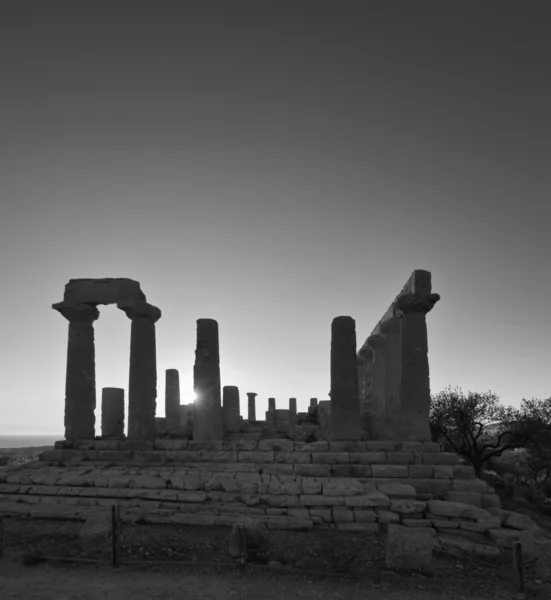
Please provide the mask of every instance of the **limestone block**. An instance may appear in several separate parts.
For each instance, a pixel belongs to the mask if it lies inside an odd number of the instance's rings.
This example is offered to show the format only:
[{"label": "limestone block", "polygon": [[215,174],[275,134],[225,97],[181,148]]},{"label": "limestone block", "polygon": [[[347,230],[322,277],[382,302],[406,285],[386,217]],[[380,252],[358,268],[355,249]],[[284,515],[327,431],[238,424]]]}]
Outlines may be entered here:
[{"label": "limestone block", "polygon": [[331,469],[333,476],[338,477],[366,478],[372,477],[372,470],[370,464],[360,465],[355,465],[351,464],[349,465],[333,465]]},{"label": "limestone block", "polygon": [[365,443],[367,452],[388,452],[400,449],[400,443],[391,441],[366,441]]},{"label": "limestone block", "polygon": [[296,475],[308,477],[330,477],[332,474],[331,467],[327,465],[319,464],[296,464],[291,467]]},{"label": "limestone block", "polygon": [[522,552],[526,557],[537,558],[551,549],[551,540],[538,533],[533,531],[524,530],[518,532],[519,536],[518,540],[521,544],[522,548]]},{"label": "limestone block", "polygon": [[333,478],[324,482],[322,486],[323,495],[332,496],[349,496],[358,495],[363,493],[363,488],[361,483],[358,479],[344,478]]},{"label": "limestone block", "polygon": [[354,464],[386,464],[387,460],[387,453],[382,451],[373,452],[369,451],[364,452],[350,452],[350,462]]},{"label": "limestone block", "polygon": [[440,445],[436,442],[422,442],[422,447],[424,452],[440,452]]},{"label": "limestone block", "polygon": [[432,562],[433,542],[431,533],[420,529],[409,529],[396,524],[389,524],[385,545],[385,558],[387,568],[425,569],[429,569]]},{"label": "limestone block", "polygon": [[409,514],[421,512],[425,509],[426,503],[421,501],[406,499],[391,499],[390,502],[390,510],[397,513],[410,515]]},{"label": "limestone block", "polygon": [[486,516],[486,511],[471,505],[457,502],[451,502],[435,500],[427,501],[427,507],[429,512],[435,515],[442,515],[450,517],[469,518],[474,520],[479,516]]},{"label": "limestone block", "polygon": [[466,492],[448,491],[445,495],[445,499],[451,502],[456,502],[473,505],[473,506],[480,507],[482,506],[482,498],[480,493],[472,492]]},{"label": "limestone block", "polygon": [[453,554],[454,553],[471,556],[474,555],[474,551],[475,545],[472,541],[465,539],[454,537],[447,534],[438,534],[435,541],[435,545],[445,551]]},{"label": "limestone block", "polygon": [[392,465],[394,464],[377,465],[373,464],[371,468],[373,477],[394,478],[396,477],[407,478],[409,474],[407,465]]},{"label": "limestone block", "polygon": [[455,453],[441,452],[424,452],[422,458],[423,464],[436,465],[457,465],[459,462],[459,457]]},{"label": "limestone block", "polygon": [[390,500],[389,497],[380,491],[370,493],[361,495],[346,496],[344,499],[344,505],[351,507],[383,507],[388,508],[390,504]]},{"label": "limestone block", "polygon": [[482,526],[484,530],[493,529],[497,529],[501,527],[501,521],[499,517],[492,516],[488,513],[487,515],[480,515],[476,520],[476,524]]},{"label": "limestone block", "polygon": [[384,508],[375,508],[376,513],[377,515],[377,519],[379,523],[398,523],[400,520],[400,516],[396,513]]},{"label": "limestone block", "polygon": [[408,473],[409,477],[414,478],[430,478],[434,477],[434,467],[431,465],[408,465]]},{"label": "limestone block", "polygon": [[[258,445],[258,441],[254,440],[242,439],[237,440],[233,440],[229,441],[223,440],[219,442],[215,442],[220,444],[220,448],[204,448],[207,449],[215,449],[235,451],[249,451],[256,450]],[[190,444],[198,443],[194,441],[191,441]]]},{"label": "limestone block", "polygon": [[306,445],[302,449],[306,452],[329,452],[329,442],[325,441],[315,441],[317,442],[312,442]]},{"label": "limestone block", "polygon": [[329,442],[329,450],[332,452],[365,452],[365,442],[353,440],[348,441],[333,441]]},{"label": "limestone block", "polygon": [[322,490],[322,484],[325,480],[324,478],[308,477],[303,477],[301,482],[302,490],[302,494],[321,494]]},{"label": "limestone block", "polygon": [[401,524],[407,527],[418,527],[422,528],[429,529],[432,536],[436,535],[436,531],[432,528],[432,524],[430,520],[423,519],[409,518],[401,518]]},{"label": "limestone block", "polygon": [[308,509],[304,508],[292,508],[292,507],[287,509],[287,512],[288,516],[293,517],[304,519],[310,519],[311,517],[310,512]]},{"label": "limestone block", "polygon": [[489,538],[499,546],[507,548],[511,548],[513,541],[519,541],[519,531],[510,529],[492,529],[487,531]]},{"label": "limestone block", "polygon": [[454,465],[453,468],[453,477],[457,479],[475,479],[475,474],[473,466],[464,465]]},{"label": "limestone block", "polygon": [[253,462],[257,463],[274,462],[274,452],[264,451],[265,452],[255,451],[240,451],[238,454],[238,461],[243,462]]},{"label": "limestone block", "polygon": [[390,465],[412,465],[414,462],[414,456],[413,452],[408,452],[392,451],[387,453],[387,463]]},{"label": "limestone block", "polygon": [[434,478],[438,478],[451,479],[454,477],[454,467],[450,465],[435,465],[433,474]]},{"label": "limestone block", "polygon": [[261,465],[263,474],[285,475],[293,475],[295,472],[294,465],[290,464],[275,463],[271,464],[270,463]]},{"label": "limestone block", "polygon": [[501,508],[501,500],[497,494],[481,494],[481,500],[482,508],[486,509],[495,508]]},{"label": "limestone block", "polygon": [[478,479],[454,479],[452,483],[452,491],[469,492],[474,492],[492,494],[494,493],[494,489],[482,480]]},{"label": "limestone block", "polygon": [[382,483],[377,486],[379,491],[387,496],[392,499],[397,498],[409,499],[410,498],[414,499],[416,495],[416,490],[412,485],[397,483]]},{"label": "limestone block", "polygon": [[539,527],[533,520],[532,518],[527,515],[522,514],[511,511],[506,517],[505,526],[514,529],[519,530],[538,531]]},{"label": "limestone block", "polygon": [[332,510],[333,521],[337,523],[354,522],[354,514],[352,510],[344,508],[338,508]]},{"label": "limestone block", "polygon": [[344,497],[340,496],[308,495],[300,495],[300,504],[303,506],[310,506],[314,507],[321,506],[344,506],[345,502]]},{"label": "limestone block", "polygon": [[442,530],[451,529],[459,529],[459,522],[448,520],[430,519],[433,525],[438,531]]},{"label": "limestone block", "polygon": [[312,518],[316,517],[320,517],[323,521],[327,523],[332,522],[332,513],[331,509],[327,508],[310,508],[308,512]]},{"label": "limestone block", "polygon": [[292,440],[284,439],[263,439],[258,442],[258,451],[265,452],[292,452],[294,449],[294,444]]},{"label": "limestone block", "polygon": [[350,462],[350,454],[346,452],[316,452],[312,454],[312,463],[331,464],[346,464]]},{"label": "limestone block", "polygon": [[365,509],[354,509],[353,512],[355,522],[377,522],[377,514],[374,509],[367,508]]},{"label": "limestone block", "polygon": [[312,457],[311,453],[302,452],[298,451],[282,452],[275,451],[274,454],[274,460],[277,462],[295,464],[299,463],[308,464],[312,463]]},{"label": "limestone block", "polygon": [[286,507],[298,507],[300,503],[298,496],[284,495],[269,495],[262,498],[271,506]]},{"label": "limestone block", "polygon": [[336,523],[335,526],[337,530],[352,531],[373,534],[377,533],[378,529],[377,523],[370,523],[355,522],[351,523]]}]

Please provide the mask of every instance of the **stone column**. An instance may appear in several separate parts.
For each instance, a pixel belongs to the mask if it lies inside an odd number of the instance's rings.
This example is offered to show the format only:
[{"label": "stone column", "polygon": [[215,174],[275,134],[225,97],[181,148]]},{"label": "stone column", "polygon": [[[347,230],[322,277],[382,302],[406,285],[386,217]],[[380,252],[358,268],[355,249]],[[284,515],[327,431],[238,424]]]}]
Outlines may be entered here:
[{"label": "stone column", "polygon": [[440,298],[438,294],[426,294],[405,294],[397,298],[395,306],[397,316],[401,317],[401,380],[400,389],[402,418],[404,439],[415,441],[430,441],[429,413],[430,403],[430,385],[426,315]]},{"label": "stone column", "polygon": [[241,423],[239,389],[235,386],[223,386],[223,423],[225,432],[239,432]]},{"label": "stone column", "polygon": [[331,410],[332,435],[334,440],[348,440],[361,439],[362,431],[360,417],[359,395],[357,375],[357,365],[355,321],[350,317],[343,316],[333,319],[331,332]]},{"label": "stone column", "polygon": [[166,428],[169,431],[176,431],[180,426],[181,415],[180,412],[180,397],[179,374],[178,370],[174,369],[167,369],[165,372],[165,406]]},{"label": "stone column", "polygon": [[157,381],[155,324],[161,316],[161,311],[156,307],[144,301],[118,302],[117,307],[122,310],[131,320],[129,393],[128,426],[128,437],[139,439],[156,439],[156,426],[155,415],[156,411]]},{"label": "stone column", "polygon": [[194,370],[194,388],[197,398],[194,404],[193,419],[193,440],[222,440],[223,432],[219,354],[219,342],[218,323],[211,319],[198,319],[197,324],[197,340]]},{"label": "stone column", "polygon": [[318,398],[310,398],[310,402],[309,406],[311,409],[315,409],[317,407],[318,403]]},{"label": "stone column", "polygon": [[273,411],[276,410],[276,399],[274,398],[268,398],[268,409],[269,411]]},{"label": "stone column", "polygon": [[277,433],[286,433],[290,425],[290,413],[288,409],[277,409],[272,412],[273,418],[273,424],[275,428]]},{"label": "stone column", "polygon": [[124,398],[124,389],[120,388],[116,388],[104,387],[102,391],[101,418],[101,427],[102,437],[107,438],[124,438],[124,417],[125,413]]},{"label": "stone column", "polygon": [[255,399],[257,395],[256,393],[247,393],[248,401],[248,418],[249,422],[255,422],[256,420],[256,410]]},{"label": "stone column", "polygon": [[382,419],[384,423],[384,433],[386,439],[395,440],[402,440],[402,413],[400,387],[401,375],[401,329],[402,319],[393,317],[381,323],[381,332],[384,336],[384,346],[383,346],[385,369],[385,396]]},{"label": "stone column", "polygon": [[65,439],[93,439],[95,435],[95,418],[96,398],[95,375],[95,354],[93,322],[99,317],[99,312],[95,306],[83,303],[73,304],[62,302],[51,306],[69,321],[66,377],[65,398],[65,413],[64,417],[65,433]]},{"label": "stone column", "polygon": [[297,399],[295,398],[289,398],[289,407],[290,421],[291,423],[295,423],[297,418]]},{"label": "stone column", "polygon": [[372,382],[371,401],[372,411],[370,421],[370,437],[376,440],[386,439],[386,434],[384,424],[384,416],[386,373],[384,345],[384,336],[379,334],[369,336],[366,342],[373,351],[372,370]]},{"label": "stone column", "polygon": [[363,361],[362,378],[360,386],[360,410],[363,416],[370,416],[373,410],[372,401],[372,389],[373,367],[373,349],[366,344],[360,349],[359,354]]}]

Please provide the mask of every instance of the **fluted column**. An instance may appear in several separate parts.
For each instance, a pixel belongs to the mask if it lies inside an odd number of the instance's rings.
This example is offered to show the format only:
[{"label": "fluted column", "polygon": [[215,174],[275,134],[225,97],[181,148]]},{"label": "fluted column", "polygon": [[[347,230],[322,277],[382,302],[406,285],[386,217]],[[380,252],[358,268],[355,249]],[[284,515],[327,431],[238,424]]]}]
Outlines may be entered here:
[{"label": "fluted column", "polygon": [[393,440],[402,440],[402,409],[400,388],[401,374],[401,331],[402,319],[394,317],[392,317],[381,324],[381,332],[384,336],[384,346],[383,346],[385,369],[385,399],[383,409],[382,419],[384,423],[384,437]]},{"label": "fluted column", "polygon": [[400,386],[401,406],[404,439],[419,441],[430,441],[429,415],[430,401],[430,381],[428,355],[428,344],[426,316],[440,298],[438,294],[427,294],[405,294],[397,298],[395,306],[397,316],[401,317],[401,382]]},{"label": "fluted column", "polygon": [[297,399],[295,398],[289,398],[289,408],[290,420],[291,424],[295,423],[296,422],[297,414]]},{"label": "fluted column", "polygon": [[372,382],[371,401],[372,411],[370,421],[370,436],[374,439],[385,439],[386,435],[384,424],[385,391],[386,385],[386,374],[384,344],[384,335],[376,334],[368,337],[366,342],[373,352],[372,371]]},{"label": "fluted column", "polygon": [[224,386],[222,398],[223,400],[223,419],[224,431],[228,433],[238,432],[241,426],[240,405],[240,401],[239,390],[237,386]]},{"label": "fluted column", "polygon": [[140,301],[117,303],[118,308],[124,311],[131,321],[129,392],[128,429],[128,438],[155,439],[156,435],[156,427],[155,420],[157,387],[156,347],[155,324],[161,316],[161,311],[156,307],[146,302]]},{"label": "fluted column", "polygon": [[173,431],[179,429],[181,416],[180,411],[180,396],[179,373],[177,369],[167,369],[165,372],[165,406],[166,428],[169,431]]},{"label": "fluted column", "polygon": [[331,330],[331,366],[330,370],[331,380],[331,412],[332,434],[334,440],[347,440],[360,439],[362,434],[360,415],[360,406],[357,373],[356,339],[355,322],[351,317],[342,316],[333,319]]},{"label": "fluted column", "polygon": [[249,422],[253,422],[256,421],[256,406],[255,401],[257,394],[255,393],[247,393],[248,401],[248,418]]},{"label": "fluted column", "polygon": [[73,304],[62,302],[51,306],[69,321],[65,398],[65,409],[64,422],[66,439],[90,439],[95,437],[95,419],[96,397],[95,374],[95,354],[93,322],[99,317],[99,312],[95,306],[83,303],[77,303]]},{"label": "fluted column", "polygon": [[219,342],[218,323],[212,319],[198,319],[197,324],[197,339],[194,370],[194,388],[197,398],[194,404],[193,417],[193,440],[221,440],[223,436],[220,371]]}]

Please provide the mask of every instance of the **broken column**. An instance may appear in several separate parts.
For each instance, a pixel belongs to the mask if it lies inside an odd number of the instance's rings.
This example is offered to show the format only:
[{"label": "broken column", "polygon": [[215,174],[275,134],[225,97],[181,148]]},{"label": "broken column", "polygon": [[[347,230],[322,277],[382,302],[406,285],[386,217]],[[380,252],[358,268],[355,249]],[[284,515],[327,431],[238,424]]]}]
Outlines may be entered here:
[{"label": "broken column", "polygon": [[401,378],[400,389],[402,422],[404,439],[415,441],[427,441],[431,440],[429,422],[430,394],[430,381],[428,355],[428,344],[426,316],[440,298],[439,294],[425,293],[415,293],[400,295],[395,302],[396,315],[401,319]]},{"label": "broken column", "polygon": [[362,358],[363,364],[361,375],[361,383],[359,383],[360,401],[360,411],[363,416],[370,416],[372,413],[372,389],[373,367],[373,349],[366,344],[360,349],[358,354]]},{"label": "broken column", "polygon": [[289,398],[289,407],[290,421],[291,423],[295,423],[297,418],[297,399],[295,398]]},{"label": "broken column", "polygon": [[317,407],[318,403],[318,398],[316,398],[312,397],[314,398],[310,398],[310,402],[309,407],[310,409],[314,409]]},{"label": "broken column", "polygon": [[240,404],[239,389],[235,386],[223,386],[223,419],[224,431],[230,433],[239,431],[241,427]]},{"label": "broken column", "polygon": [[331,383],[331,412],[332,434],[334,440],[346,440],[361,439],[362,433],[360,414],[359,395],[357,373],[356,339],[355,322],[353,318],[344,316],[333,319],[331,331],[331,365],[330,369]]},{"label": "broken column", "polygon": [[256,421],[256,408],[255,399],[257,395],[256,393],[247,393],[248,401],[248,418],[249,422],[253,422]]},{"label": "broken column", "polygon": [[286,433],[289,428],[290,424],[290,411],[287,409],[277,409],[272,412],[273,418],[273,424],[275,429],[277,433]]},{"label": "broken column", "polygon": [[120,438],[124,437],[124,416],[125,412],[124,399],[124,389],[120,388],[106,387],[102,389],[101,418],[101,435],[105,438]]},{"label": "broken column", "polygon": [[193,440],[221,440],[223,436],[223,427],[221,401],[218,323],[212,319],[198,319],[197,324],[197,340],[194,370],[194,388],[197,398],[194,404],[193,421]]},{"label": "broken column", "polygon": [[167,431],[176,431],[180,426],[181,415],[180,412],[180,397],[179,374],[178,370],[174,369],[167,369],[165,372],[165,407],[166,427]]},{"label": "broken column", "polygon": [[156,345],[155,324],[161,316],[161,311],[156,307],[144,301],[117,302],[117,307],[122,310],[131,320],[129,396],[128,423],[128,437],[140,439],[156,439],[156,424],[155,419],[157,388]]},{"label": "broken column", "polygon": [[65,439],[93,439],[95,435],[95,418],[96,398],[95,375],[95,354],[93,322],[99,317],[99,312],[95,306],[84,303],[70,303],[62,302],[51,306],[69,321],[65,398],[65,413],[64,417],[65,433]]},{"label": "broken column", "polygon": [[268,411],[272,411],[276,410],[276,399],[274,398],[268,398]]}]

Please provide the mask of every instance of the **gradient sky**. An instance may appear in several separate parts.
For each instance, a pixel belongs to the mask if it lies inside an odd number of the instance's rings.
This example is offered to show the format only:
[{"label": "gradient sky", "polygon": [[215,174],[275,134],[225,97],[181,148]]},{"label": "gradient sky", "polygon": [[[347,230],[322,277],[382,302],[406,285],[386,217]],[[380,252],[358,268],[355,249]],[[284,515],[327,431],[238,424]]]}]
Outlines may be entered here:
[{"label": "gradient sky", "polygon": [[[355,317],[360,347],[414,268],[427,269],[433,274],[433,290],[443,298],[428,316],[431,389],[435,393],[449,385],[497,393],[505,404],[518,405],[522,398],[551,396],[550,158],[551,54],[546,3],[420,1],[412,2],[293,1],[263,2],[24,2],[3,2],[0,11],[0,260],[2,319],[0,334],[0,433],[62,433],[68,322],[52,309],[70,278],[126,277],[139,280],[149,302],[163,310],[157,326],[158,415],[164,415],[164,370],[180,369],[183,403],[191,399],[196,319],[213,318],[219,322],[222,384],[240,387],[242,414],[246,414],[246,391],[258,392],[257,411],[265,410],[270,395],[284,408],[292,395],[304,411],[310,397],[328,398],[331,319],[342,314]],[[98,407],[103,386],[128,387],[130,320],[114,306],[100,307],[101,318],[95,323]]]}]

